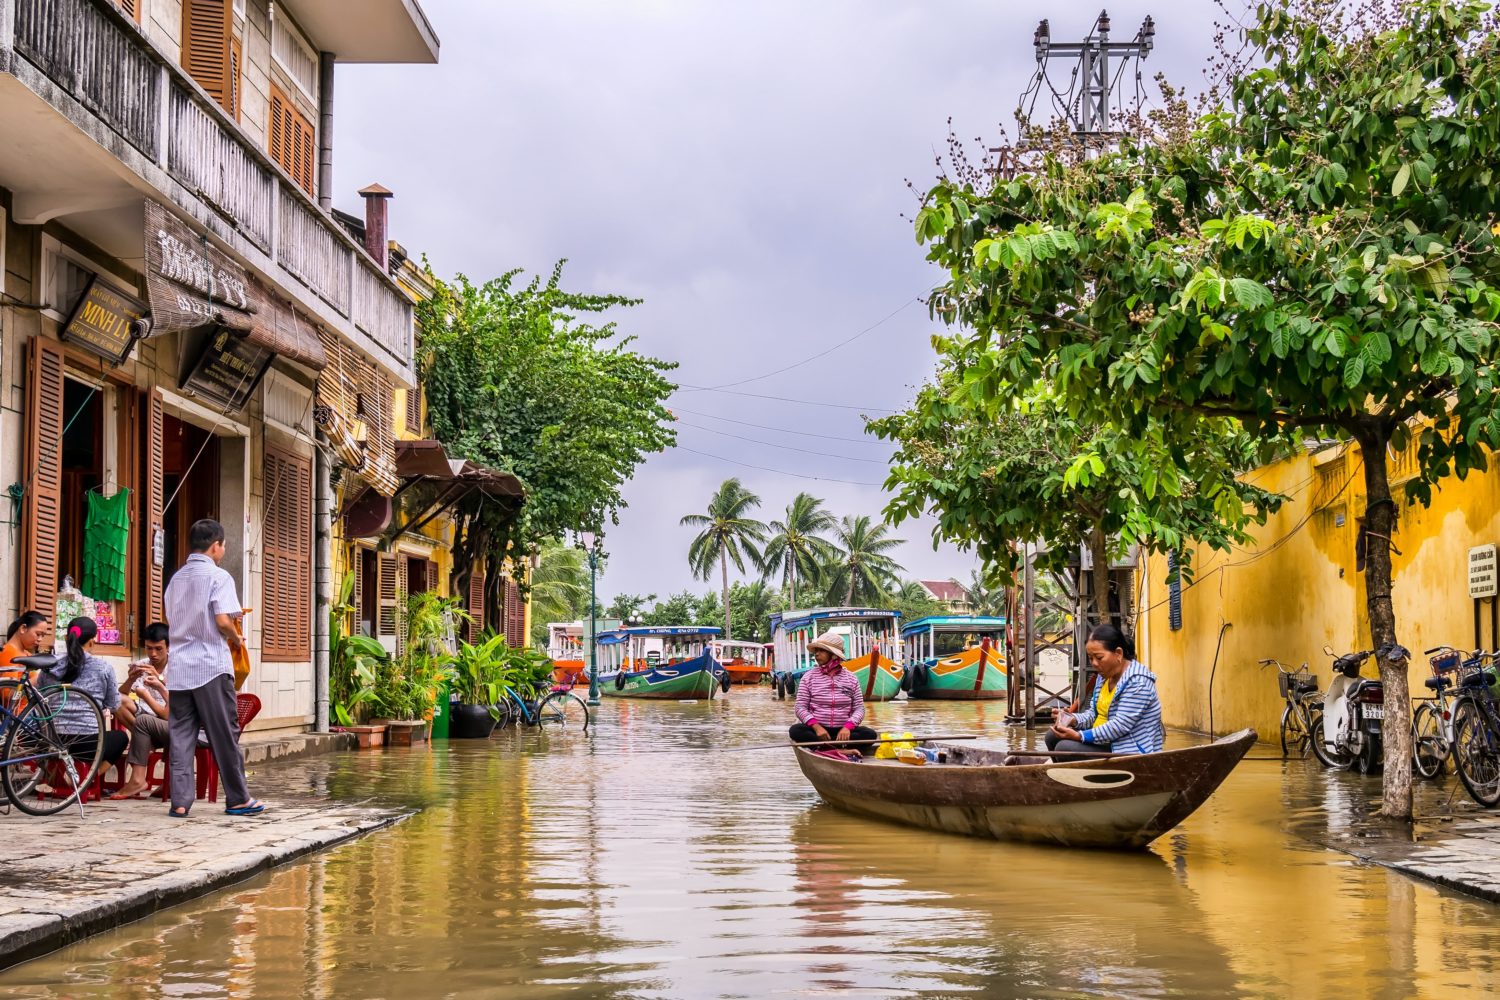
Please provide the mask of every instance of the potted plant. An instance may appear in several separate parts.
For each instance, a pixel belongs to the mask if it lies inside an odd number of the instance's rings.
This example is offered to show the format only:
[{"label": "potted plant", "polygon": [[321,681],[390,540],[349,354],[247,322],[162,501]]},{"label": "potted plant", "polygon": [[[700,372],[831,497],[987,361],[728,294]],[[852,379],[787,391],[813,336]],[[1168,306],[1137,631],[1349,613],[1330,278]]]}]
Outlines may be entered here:
[{"label": "potted plant", "polygon": [[497,704],[502,699],[506,673],[504,636],[488,637],[477,645],[461,644],[452,665],[452,690],[455,701],[450,707],[450,738],[488,738],[499,720]]},{"label": "potted plant", "polygon": [[349,572],[342,582],[337,598],[330,607],[329,695],[332,714],[337,724],[334,730],[356,734],[361,749],[383,745],[386,726],[367,723],[373,703],[377,678],[382,664],[387,658],[384,648],[371,637],[346,632],[345,623],[353,608],[350,602],[354,583],[354,572]]},{"label": "potted plant", "polygon": [[379,701],[388,718],[388,743],[394,746],[408,746],[428,739],[428,726],[433,716],[439,687],[451,676],[452,655],[448,650],[454,620],[461,612],[458,602],[430,592],[408,595],[400,611],[404,637],[402,654],[393,661],[389,677],[383,678],[380,686]]}]

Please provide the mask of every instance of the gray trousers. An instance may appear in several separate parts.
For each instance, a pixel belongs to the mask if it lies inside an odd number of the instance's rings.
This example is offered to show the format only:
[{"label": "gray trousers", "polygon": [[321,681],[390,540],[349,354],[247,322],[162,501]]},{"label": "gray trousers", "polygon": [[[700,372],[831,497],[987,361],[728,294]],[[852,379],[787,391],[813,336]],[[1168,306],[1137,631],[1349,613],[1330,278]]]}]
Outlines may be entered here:
[{"label": "gray trousers", "polygon": [[170,728],[171,801],[174,810],[191,808],[196,796],[195,767],[198,729],[204,730],[218,769],[226,807],[243,806],[249,799],[242,756],[238,745],[237,708],[232,674],[222,674],[201,687],[186,691],[172,691],[169,704]]},{"label": "gray trousers", "polygon": [[138,713],[132,726],[128,763],[142,767],[148,766],[150,752],[154,750],[163,750],[169,747],[170,726],[168,720],[159,718],[147,708],[143,707]]}]

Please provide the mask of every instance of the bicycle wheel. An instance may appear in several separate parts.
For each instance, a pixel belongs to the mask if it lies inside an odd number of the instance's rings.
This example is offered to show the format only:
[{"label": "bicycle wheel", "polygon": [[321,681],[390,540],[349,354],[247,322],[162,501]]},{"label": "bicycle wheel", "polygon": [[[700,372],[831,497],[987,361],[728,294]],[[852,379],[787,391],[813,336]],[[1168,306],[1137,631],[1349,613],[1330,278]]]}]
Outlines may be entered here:
[{"label": "bicycle wheel", "polygon": [[[21,811],[34,816],[55,815],[75,802],[82,790],[79,764],[85,765],[89,776],[96,775],[102,753],[105,732],[102,708],[92,696],[69,685],[42,688],[13,721],[0,752],[0,759],[9,762],[0,769],[0,784],[9,800]],[[65,708],[70,728],[88,729],[91,716],[96,736],[90,752],[69,751],[69,737],[59,731],[58,721]],[[63,768],[70,791],[59,793],[56,789],[46,798],[35,795],[36,788],[59,766]]]},{"label": "bicycle wheel", "polygon": [[1310,724],[1305,707],[1288,703],[1284,709],[1280,724],[1280,736],[1283,759],[1294,755],[1300,759],[1305,758],[1309,750],[1309,742]]},{"label": "bicycle wheel", "polygon": [[1448,752],[1441,728],[1441,719],[1435,707],[1428,702],[1417,707],[1413,717],[1412,731],[1414,772],[1428,780],[1435,779],[1441,774]]},{"label": "bicycle wheel", "polygon": [[589,711],[585,703],[574,694],[563,692],[557,692],[547,697],[538,708],[538,726],[554,726],[565,732],[586,732],[590,721]]},{"label": "bicycle wheel", "polygon": [[1325,767],[1343,770],[1349,769],[1353,762],[1353,757],[1347,753],[1325,745],[1324,740],[1324,718],[1321,714],[1311,725],[1310,738],[1312,749],[1316,757]]},{"label": "bicycle wheel", "polygon": [[492,707],[497,720],[496,731],[504,731],[512,722],[516,721],[516,707],[509,696],[502,696],[499,702]]},{"label": "bicycle wheel", "polygon": [[1485,713],[1473,699],[1465,699],[1456,707],[1454,722],[1454,758],[1459,777],[1472,798],[1481,805],[1491,809],[1500,804],[1500,749]]}]

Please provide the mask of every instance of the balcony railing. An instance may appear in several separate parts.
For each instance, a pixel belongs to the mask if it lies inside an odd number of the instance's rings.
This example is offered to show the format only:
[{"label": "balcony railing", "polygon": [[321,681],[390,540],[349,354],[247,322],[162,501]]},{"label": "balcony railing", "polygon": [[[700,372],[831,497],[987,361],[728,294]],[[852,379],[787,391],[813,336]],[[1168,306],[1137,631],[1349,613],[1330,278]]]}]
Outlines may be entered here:
[{"label": "balcony railing", "polygon": [[13,8],[13,50],[187,190],[269,261],[283,287],[307,289],[302,299],[357,342],[365,337],[386,356],[384,362],[409,373],[412,353],[412,304],[352,237],[338,225],[247,137],[230,117],[107,0],[0,0],[0,26],[7,6]]}]

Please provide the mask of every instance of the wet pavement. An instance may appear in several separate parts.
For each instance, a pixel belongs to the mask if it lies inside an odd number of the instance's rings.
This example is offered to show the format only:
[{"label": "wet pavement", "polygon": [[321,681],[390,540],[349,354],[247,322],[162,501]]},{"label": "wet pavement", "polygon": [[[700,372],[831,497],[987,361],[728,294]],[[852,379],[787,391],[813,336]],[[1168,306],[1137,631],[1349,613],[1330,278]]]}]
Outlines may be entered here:
[{"label": "wet pavement", "polygon": [[[1360,861],[1324,844],[1379,850],[1447,850],[1476,839],[1467,823],[1495,829],[1483,816],[1418,825],[1419,841],[1368,816],[1379,779],[1323,772],[1315,762],[1246,761],[1196,815],[1142,854],[1083,852],[971,840],[846,816],[819,802],[786,751],[730,753],[723,748],[777,741],[791,708],[759,690],[736,689],[728,703],[674,704],[605,700],[595,737],[586,741],[522,730],[481,743],[345,754],[273,765],[262,778],[279,795],[305,794],[417,814],[404,822],[1,973],[0,996],[617,997],[1268,997],[1341,995],[1394,998],[1492,994],[1500,982],[1500,930],[1494,905]],[[914,702],[874,707],[878,728],[931,733],[987,732],[1004,742],[1001,706]],[[1421,809],[1434,813],[1453,786],[1422,790]]]}]

